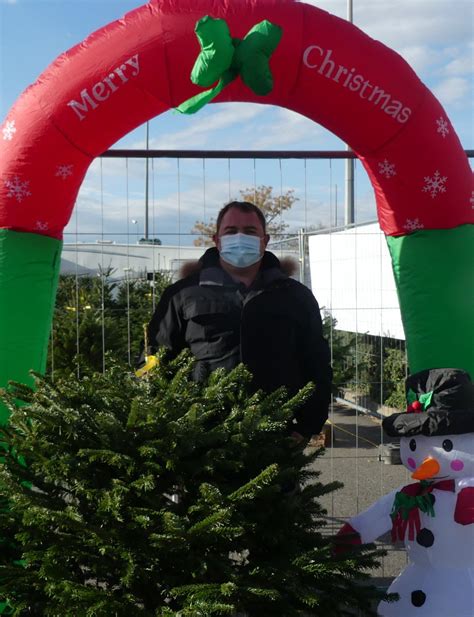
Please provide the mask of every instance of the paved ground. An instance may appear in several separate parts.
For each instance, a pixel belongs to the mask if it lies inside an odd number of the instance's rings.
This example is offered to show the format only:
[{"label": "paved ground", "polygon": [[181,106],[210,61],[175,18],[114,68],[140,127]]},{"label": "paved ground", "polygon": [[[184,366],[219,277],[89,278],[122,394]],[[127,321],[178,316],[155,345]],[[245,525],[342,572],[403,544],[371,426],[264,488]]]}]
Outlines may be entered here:
[{"label": "paved ground", "polygon": [[[317,460],[315,465],[321,472],[320,480],[325,483],[335,480],[345,483],[343,488],[321,500],[328,511],[328,531],[335,533],[349,517],[367,508],[380,497],[396,487],[410,482],[409,474],[404,466],[386,464],[379,459],[379,444],[388,442],[381,429],[380,421],[341,405],[336,405],[330,415],[330,422],[332,427],[333,445],[328,447],[324,455]],[[390,536],[387,534],[376,543],[390,551],[382,562],[381,567],[373,572],[377,584],[387,588],[391,581],[406,566],[406,555],[402,546],[393,546],[390,541]]]}]

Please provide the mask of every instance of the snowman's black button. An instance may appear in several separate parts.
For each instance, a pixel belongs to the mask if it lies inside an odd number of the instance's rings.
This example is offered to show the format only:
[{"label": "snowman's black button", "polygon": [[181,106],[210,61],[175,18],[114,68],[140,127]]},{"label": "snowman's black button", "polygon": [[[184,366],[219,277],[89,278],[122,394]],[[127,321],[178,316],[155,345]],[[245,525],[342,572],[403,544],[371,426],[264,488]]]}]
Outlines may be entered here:
[{"label": "snowman's black button", "polygon": [[416,539],[417,543],[422,546],[428,548],[432,546],[434,542],[434,536],[432,532],[426,528],[422,528],[418,533]]},{"label": "snowman's black button", "polygon": [[412,604],[416,607],[420,607],[425,603],[426,599],[426,595],[423,591],[419,590],[418,590],[411,592],[411,600]]}]

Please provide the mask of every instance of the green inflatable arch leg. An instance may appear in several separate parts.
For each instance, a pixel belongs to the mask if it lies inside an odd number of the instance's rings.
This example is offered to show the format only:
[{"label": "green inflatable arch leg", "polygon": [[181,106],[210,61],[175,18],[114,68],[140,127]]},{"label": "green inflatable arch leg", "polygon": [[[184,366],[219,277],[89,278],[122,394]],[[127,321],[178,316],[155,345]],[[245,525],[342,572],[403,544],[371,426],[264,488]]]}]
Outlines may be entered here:
[{"label": "green inflatable arch leg", "polygon": [[393,270],[397,285],[403,322],[407,342],[409,367],[411,373],[430,368],[452,367],[464,369],[474,377],[474,352],[472,343],[474,339],[474,287],[473,283],[474,261],[474,225],[463,225],[452,229],[422,230],[402,237],[386,237],[392,260]]},{"label": "green inflatable arch leg", "polygon": [[[48,343],[59,275],[62,241],[41,235],[4,230],[0,230],[0,387],[5,387],[10,379],[32,384],[31,378],[24,379],[30,370],[45,372],[46,366]],[[0,402],[0,423],[4,425],[9,417],[6,408]],[[17,298],[13,312],[11,298]]]}]

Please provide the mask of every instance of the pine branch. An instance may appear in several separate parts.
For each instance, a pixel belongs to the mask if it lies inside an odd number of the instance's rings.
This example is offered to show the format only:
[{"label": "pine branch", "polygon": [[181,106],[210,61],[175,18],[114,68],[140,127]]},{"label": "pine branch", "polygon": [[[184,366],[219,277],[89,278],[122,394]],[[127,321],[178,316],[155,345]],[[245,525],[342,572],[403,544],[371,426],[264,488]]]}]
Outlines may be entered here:
[{"label": "pine branch", "polygon": [[35,393],[14,386],[6,395],[11,408],[10,424],[0,433],[5,445],[5,462],[0,468],[0,548],[0,597],[8,597],[18,615],[111,615],[164,616],[246,614],[250,617],[275,615],[298,616],[317,614],[333,617],[347,614],[355,607],[366,608],[378,594],[366,584],[367,571],[381,554],[366,546],[344,558],[333,557],[330,538],[321,536],[326,514],[317,499],[340,486],[336,483],[321,484],[316,471],[308,469],[321,453],[311,454],[291,445],[286,426],[298,406],[309,396],[311,385],[290,399],[282,389],[269,395],[251,392],[251,376],[242,364],[232,372],[215,371],[204,385],[191,381],[193,359],[186,353],[168,363],[162,355],[156,369],[144,380],[137,380],[126,368],[110,360],[107,372],[49,380],[37,377]]}]

